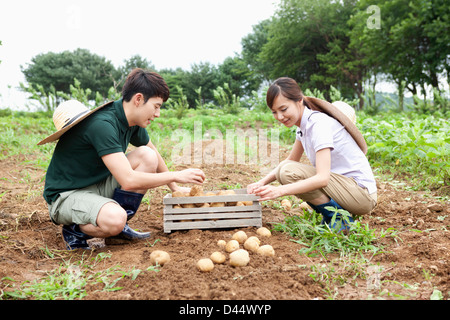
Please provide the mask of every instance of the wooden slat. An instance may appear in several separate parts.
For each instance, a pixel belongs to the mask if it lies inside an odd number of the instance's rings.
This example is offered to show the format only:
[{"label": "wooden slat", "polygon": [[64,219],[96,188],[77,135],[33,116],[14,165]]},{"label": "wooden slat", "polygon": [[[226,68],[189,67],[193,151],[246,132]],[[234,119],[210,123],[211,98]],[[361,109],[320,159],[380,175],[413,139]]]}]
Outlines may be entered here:
[{"label": "wooden slat", "polygon": [[220,219],[226,220],[225,219],[248,218],[253,218],[253,217],[257,218],[261,217],[261,213],[258,211],[252,211],[248,212],[234,212],[220,213],[198,214],[191,214],[169,215],[164,215],[164,221],[190,220],[197,220],[201,219],[205,220]]},{"label": "wooden slat", "polygon": [[180,223],[176,223],[168,222],[164,224],[164,232],[168,233],[175,230],[180,230],[203,229],[226,228],[246,227],[250,226],[261,227],[262,224],[260,219],[237,219],[235,220],[228,220],[206,221],[184,222]]},{"label": "wooden slat", "polygon": [[[174,230],[206,229],[223,228],[231,228],[251,226],[259,227],[262,226],[262,209],[257,196],[247,194],[246,189],[236,189],[234,195],[208,196],[196,197],[180,197],[172,198],[171,194],[167,194],[163,199],[164,207],[164,232],[169,233]],[[201,208],[203,207],[187,208],[173,208],[175,204],[197,203],[230,202],[237,202],[239,201],[253,201],[253,205],[249,206],[235,206],[213,207]]]},{"label": "wooden slat", "polygon": [[176,204],[197,203],[203,203],[226,202],[250,201],[256,201],[259,197],[252,195],[225,195],[221,196],[209,196],[187,197],[168,197],[163,198],[163,204]]},{"label": "wooden slat", "polygon": [[246,211],[250,211],[259,210],[260,206],[261,205],[254,205],[250,206],[236,206],[214,207],[209,207],[201,208],[203,207],[191,208],[175,208],[175,209],[171,206],[166,206],[165,210],[165,214],[169,215],[173,214],[206,213],[223,212]]}]

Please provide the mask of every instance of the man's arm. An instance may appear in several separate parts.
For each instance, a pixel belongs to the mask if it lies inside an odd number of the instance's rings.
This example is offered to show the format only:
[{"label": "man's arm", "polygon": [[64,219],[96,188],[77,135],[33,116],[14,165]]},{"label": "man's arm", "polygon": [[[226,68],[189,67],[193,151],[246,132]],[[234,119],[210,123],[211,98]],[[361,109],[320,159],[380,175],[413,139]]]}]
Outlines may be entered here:
[{"label": "man's arm", "polygon": [[198,169],[187,169],[182,171],[170,172],[165,164],[158,163],[158,173],[151,173],[141,172],[133,170],[125,154],[121,152],[117,152],[103,156],[102,159],[106,166],[124,190],[140,190],[158,187],[164,185],[171,185],[172,187],[177,183],[187,184],[188,183],[199,184],[203,183],[205,176],[202,170]]},{"label": "man's arm", "polygon": [[[157,156],[158,160],[157,173],[159,173],[168,172],[169,170],[164,160],[157,149],[151,141],[149,139],[147,146],[153,150],[154,150]],[[167,184],[169,188],[173,191],[179,190],[180,189],[176,182],[172,182]]]}]

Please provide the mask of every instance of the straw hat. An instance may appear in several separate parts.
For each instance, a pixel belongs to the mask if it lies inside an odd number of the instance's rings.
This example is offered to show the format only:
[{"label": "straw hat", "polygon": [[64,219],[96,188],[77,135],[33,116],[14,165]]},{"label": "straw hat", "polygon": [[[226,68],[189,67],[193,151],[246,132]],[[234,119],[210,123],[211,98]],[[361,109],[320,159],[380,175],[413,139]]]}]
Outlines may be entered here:
[{"label": "straw hat", "polygon": [[54,141],[60,138],[63,134],[90,115],[113,102],[111,101],[92,110],[91,110],[77,100],[67,100],[69,101],[62,102],[55,110],[53,114],[53,121],[57,131],[48,137],[39,142],[38,145],[42,145],[46,143]]},{"label": "straw hat", "polygon": [[335,106],[342,112],[356,125],[356,114],[354,108],[342,101],[336,101],[331,103]]},{"label": "straw hat", "polygon": [[312,110],[323,112],[339,121],[345,128],[353,138],[365,155],[367,152],[367,144],[362,134],[356,126],[356,117],[355,110],[345,102],[339,101],[334,102],[330,103],[324,100],[312,97],[304,97],[307,104]]}]

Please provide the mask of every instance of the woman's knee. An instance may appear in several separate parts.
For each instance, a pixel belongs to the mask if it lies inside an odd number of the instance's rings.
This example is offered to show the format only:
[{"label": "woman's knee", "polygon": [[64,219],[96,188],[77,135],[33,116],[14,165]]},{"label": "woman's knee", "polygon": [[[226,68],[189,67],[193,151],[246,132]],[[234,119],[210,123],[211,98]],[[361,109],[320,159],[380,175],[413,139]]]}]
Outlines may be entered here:
[{"label": "woman's knee", "polygon": [[282,185],[293,183],[297,181],[307,179],[315,174],[315,169],[311,166],[310,166],[294,161],[284,160],[286,161],[281,162],[279,168],[277,172],[277,179]]}]

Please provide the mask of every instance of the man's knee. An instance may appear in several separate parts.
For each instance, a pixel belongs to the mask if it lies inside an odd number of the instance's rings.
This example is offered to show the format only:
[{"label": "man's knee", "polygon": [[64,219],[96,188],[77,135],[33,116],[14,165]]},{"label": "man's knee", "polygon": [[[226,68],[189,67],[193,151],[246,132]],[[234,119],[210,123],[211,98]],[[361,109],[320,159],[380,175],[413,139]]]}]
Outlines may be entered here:
[{"label": "man's knee", "polygon": [[102,228],[102,231],[113,236],[118,235],[124,228],[127,221],[127,215],[125,210],[119,205],[114,202],[109,202],[102,207],[98,215],[97,222],[98,227]]},{"label": "man's knee", "polygon": [[147,146],[140,146],[134,150],[135,155],[134,153],[135,160],[137,163],[135,169],[139,169],[137,170],[142,171],[153,173],[157,171],[158,163],[158,157],[155,151],[149,147]]}]

